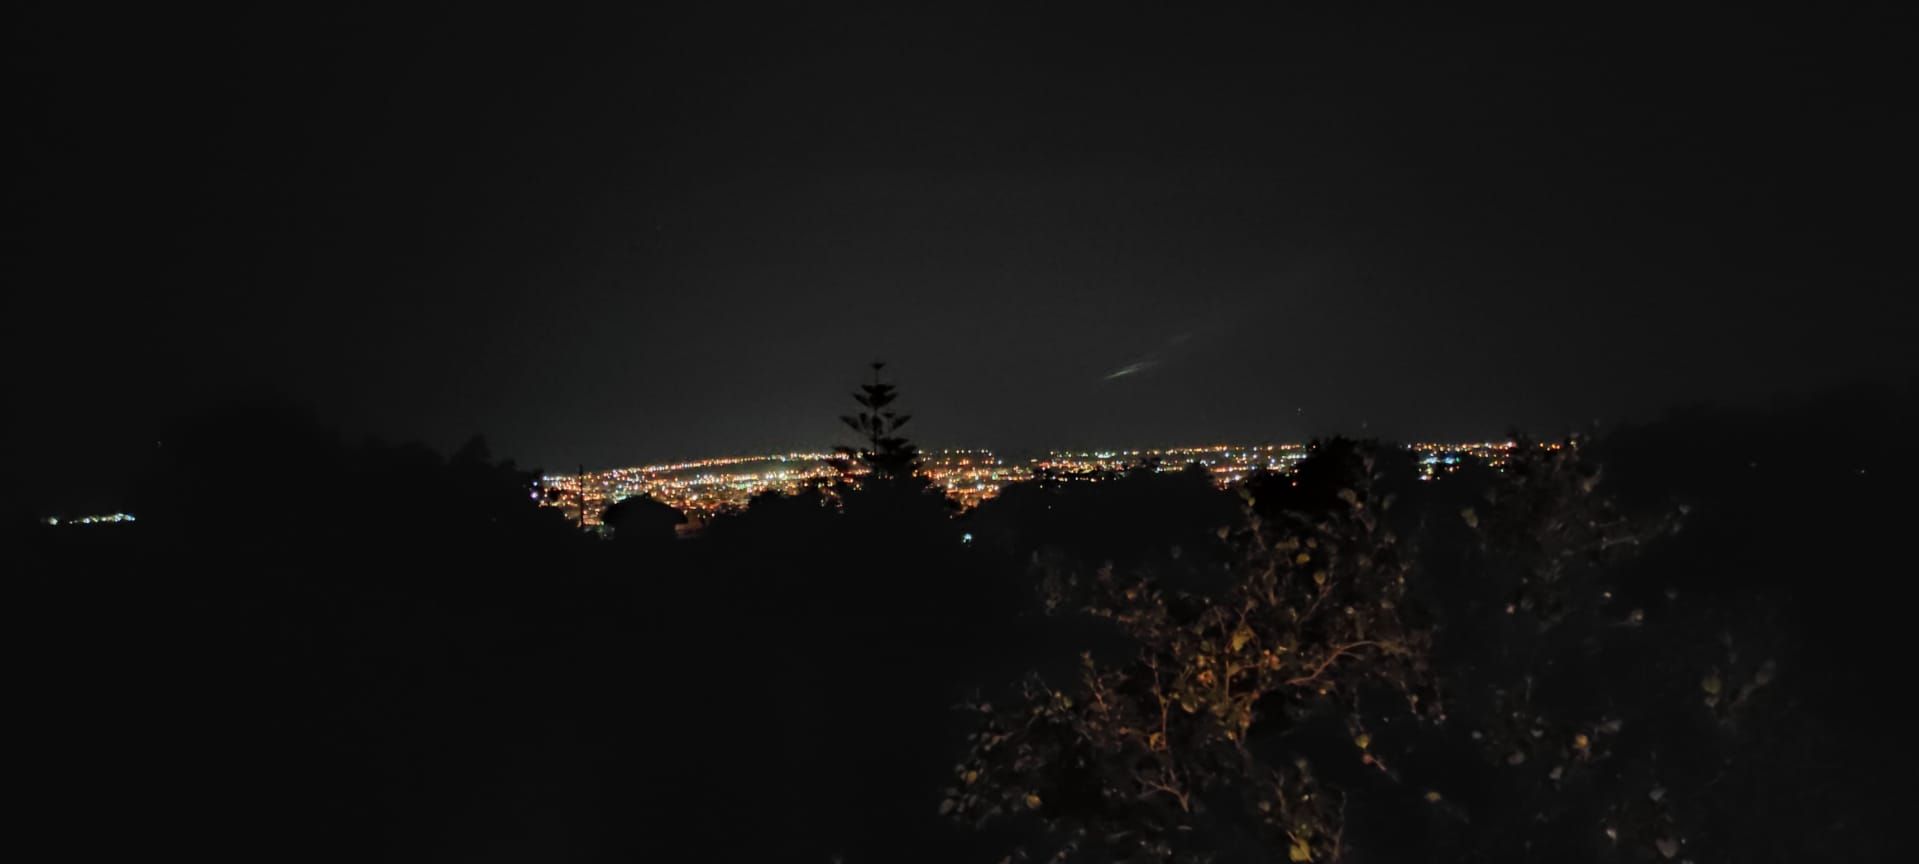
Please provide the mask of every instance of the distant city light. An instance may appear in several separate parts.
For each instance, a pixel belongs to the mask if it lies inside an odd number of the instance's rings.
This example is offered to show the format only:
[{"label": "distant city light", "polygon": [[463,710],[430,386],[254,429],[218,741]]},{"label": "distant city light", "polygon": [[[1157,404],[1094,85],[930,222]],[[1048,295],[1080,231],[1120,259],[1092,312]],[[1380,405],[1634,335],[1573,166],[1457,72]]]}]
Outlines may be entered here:
[{"label": "distant city light", "polygon": [[124,523],[137,521],[134,515],[125,513],[113,513],[101,515],[93,515],[64,520],[54,516],[44,517],[43,523],[50,526]]},{"label": "distant city light", "polygon": [[[825,488],[844,478],[832,452],[790,452],[781,454],[722,457],[541,477],[531,496],[543,505],[557,508],[584,526],[597,526],[606,507],[622,499],[645,495],[680,510],[696,519],[744,508],[754,496],[769,492],[793,495],[811,488]],[[1193,447],[1083,451],[1053,451],[1023,464],[1008,463],[985,449],[944,449],[925,453],[919,473],[963,509],[973,508],[1013,483],[1040,478],[1050,481],[1095,482],[1133,471],[1176,472],[1198,464],[1221,488],[1241,483],[1257,472],[1288,473],[1311,453],[1304,443],[1250,445],[1219,444]],[[1518,444],[1507,441],[1455,443],[1420,442],[1404,448],[1415,455],[1420,480],[1432,480],[1474,461],[1496,469],[1504,464]],[[856,464],[849,473],[857,476],[865,470]]]}]

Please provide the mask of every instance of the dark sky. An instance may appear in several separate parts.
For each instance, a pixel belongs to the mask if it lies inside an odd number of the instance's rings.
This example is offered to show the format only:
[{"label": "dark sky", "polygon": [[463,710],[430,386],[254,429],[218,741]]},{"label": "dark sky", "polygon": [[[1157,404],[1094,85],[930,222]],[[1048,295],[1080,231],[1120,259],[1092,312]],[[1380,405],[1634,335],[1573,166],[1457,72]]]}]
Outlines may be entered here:
[{"label": "dark sky", "polygon": [[17,457],[64,471],[97,471],[173,417],[236,393],[270,388],[304,402],[346,430],[450,446],[476,431],[522,462],[559,468],[834,443],[847,392],[875,356],[891,360],[922,443],[1006,448],[1286,440],[1331,430],[1454,437],[1645,416],[1678,401],[1753,397],[1914,367],[1912,25],[1910,15],[1853,12],[1770,19],[1748,10],[1632,17],[1601,5],[1567,17],[1326,18],[1319,3],[1261,17],[1195,16],[1175,4],[1050,17],[955,3],[947,13],[726,6],[675,18],[632,3],[622,15],[563,17],[538,4],[496,13],[456,3],[428,12],[270,9],[245,17],[168,8],[126,15],[64,3],[8,25],[14,212],[28,223],[7,258]]}]

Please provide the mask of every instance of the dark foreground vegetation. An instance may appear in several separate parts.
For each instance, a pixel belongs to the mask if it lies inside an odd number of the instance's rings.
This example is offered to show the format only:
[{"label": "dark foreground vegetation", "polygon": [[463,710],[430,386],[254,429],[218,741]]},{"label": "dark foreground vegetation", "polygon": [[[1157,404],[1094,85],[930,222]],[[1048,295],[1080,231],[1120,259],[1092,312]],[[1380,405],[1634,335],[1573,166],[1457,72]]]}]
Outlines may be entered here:
[{"label": "dark foreground vegetation", "polygon": [[900,424],[855,418],[869,445],[846,454],[876,469],[866,484],[756,502],[690,540],[674,540],[671,515],[630,506],[612,540],[586,536],[528,498],[529,475],[473,444],[446,458],[422,447],[344,443],[298,413],[255,404],[208,417],[168,438],[137,490],[137,524],[49,528],[25,520],[29,502],[8,502],[6,607],[20,653],[13,681],[17,848],[39,848],[33,860],[112,860],[128,855],[259,861],[991,861],[1024,859],[1286,861],[1891,861],[1916,778],[1908,697],[1913,472],[1911,393],[1854,394],[1763,410],[1700,410],[1530,455],[1502,474],[1475,467],[1429,484],[1391,447],[1324,441],[1295,477],[1267,477],[1221,492],[1200,471],[1138,472],[1101,484],[1026,483],[963,516],[911,479]]}]

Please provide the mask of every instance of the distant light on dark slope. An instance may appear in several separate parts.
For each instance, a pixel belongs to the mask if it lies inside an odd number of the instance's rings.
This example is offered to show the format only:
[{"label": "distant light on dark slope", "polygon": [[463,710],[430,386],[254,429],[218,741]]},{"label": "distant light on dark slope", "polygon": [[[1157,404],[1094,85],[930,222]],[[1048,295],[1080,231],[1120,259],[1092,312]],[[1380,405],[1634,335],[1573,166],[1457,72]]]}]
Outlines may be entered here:
[{"label": "distant light on dark slope", "polygon": [[58,517],[49,516],[42,519],[42,523],[50,526],[73,525],[112,524],[137,521],[133,514],[121,513],[112,513],[101,515],[93,515],[63,520]]}]

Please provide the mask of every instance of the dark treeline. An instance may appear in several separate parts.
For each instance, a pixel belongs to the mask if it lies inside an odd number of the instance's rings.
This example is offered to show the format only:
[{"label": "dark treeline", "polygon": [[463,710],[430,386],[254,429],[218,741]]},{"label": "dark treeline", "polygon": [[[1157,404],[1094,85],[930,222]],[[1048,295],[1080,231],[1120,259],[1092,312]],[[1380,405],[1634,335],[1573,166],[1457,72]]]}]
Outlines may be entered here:
[{"label": "dark treeline", "polygon": [[[133,525],[46,527],[23,520],[32,503],[8,502],[8,609],[21,651],[14,705],[23,842],[64,861],[178,853],[216,860],[566,861],[996,861],[1018,849],[1038,860],[1114,813],[1154,814],[1071,797],[1093,764],[979,765],[981,784],[1034,802],[974,829],[962,796],[982,720],[974,701],[1017,707],[1029,671],[1070,690],[1085,653],[1123,669],[1145,637],[1095,613],[1085,590],[1158,584],[1172,597],[1222,597],[1247,559],[1249,519],[1344,513],[1350,501],[1398,501],[1377,517],[1407,538],[1407,620],[1432,629],[1430,664],[1441,675],[1498,675],[1517,639],[1566,659],[1541,687],[1542,716],[1629,718],[1614,772],[1581,785],[1552,770],[1542,746],[1522,778],[1479,760],[1463,720],[1433,738],[1395,737],[1396,719],[1365,720],[1372,753],[1417,740],[1387,778],[1362,766],[1350,725],[1312,740],[1331,715],[1289,695],[1253,705],[1247,746],[1309,755],[1319,784],[1344,789],[1344,860],[1887,860],[1913,796],[1903,657],[1914,614],[1900,594],[1910,572],[1911,394],[1857,393],[1760,410],[1702,409],[1612,432],[1581,449],[1597,488],[1628,519],[1684,519],[1605,570],[1608,594],[1578,598],[1562,643],[1499,622],[1562,613],[1496,577],[1461,516],[1506,481],[1478,466],[1427,484],[1390,448],[1326,441],[1295,477],[1257,477],[1240,492],[1214,489],[1203,471],[1136,471],[1096,485],[1036,479],[962,515],[907,475],[795,496],[765,495],[691,539],[673,539],[674,515],[635,501],[614,515],[611,540],[584,534],[529,496],[532,475],[473,442],[447,457],[417,445],[346,442],[297,410],[257,401],[205,416],[164,439],[132,497]],[[1174,837],[1174,857],[1214,850],[1225,860],[1287,860],[1294,847],[1215,817]],[[1670,788],[1673,801],[1635,817],[1606,798]],[[1138,854],[1139,848],[1087,833],[1076,846],[1092,861]],[[1723,676],[1726,699],[1702,705],[1702,673]],[[1471,685],[1447,680],[1466,718]],[[1512,543],[1546,545],[1552,532],[1530,529]],[[1313,835],[1310,860],[1330,860],[1324,835]],[[1600,822],[1615,816],[1626,838],[1606,840]],[[1225,813],[1228,785],[1199,809]],[[871,435],[907,446],[895,423]],[[1208,600],[1169,614],[1204,616]]]}]

